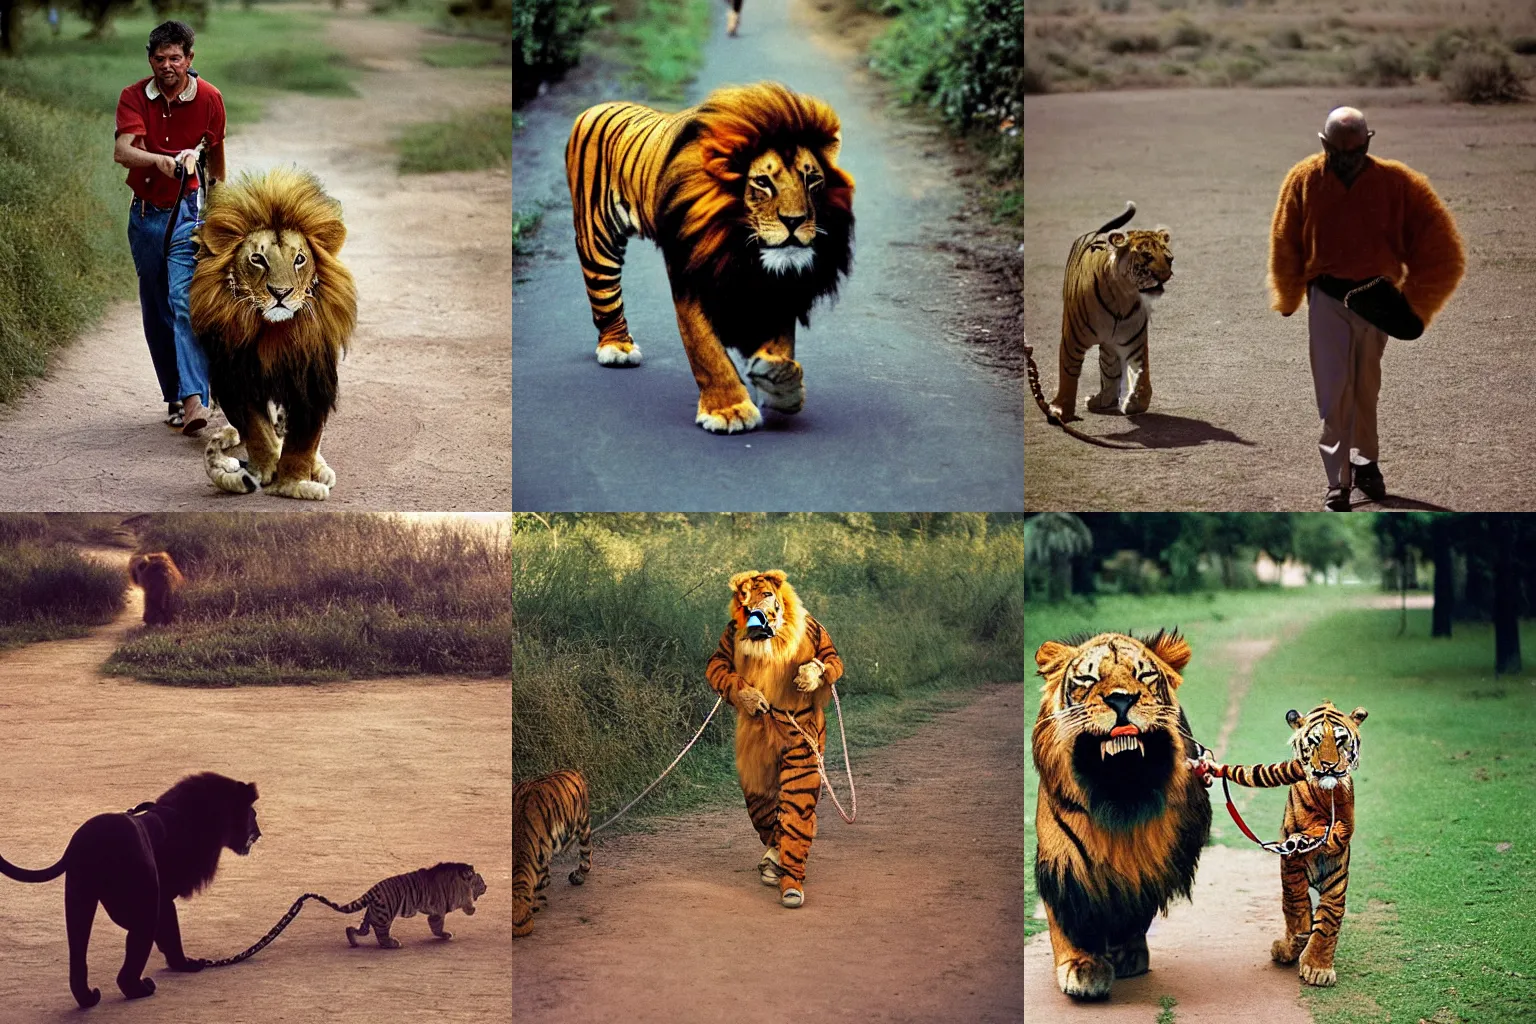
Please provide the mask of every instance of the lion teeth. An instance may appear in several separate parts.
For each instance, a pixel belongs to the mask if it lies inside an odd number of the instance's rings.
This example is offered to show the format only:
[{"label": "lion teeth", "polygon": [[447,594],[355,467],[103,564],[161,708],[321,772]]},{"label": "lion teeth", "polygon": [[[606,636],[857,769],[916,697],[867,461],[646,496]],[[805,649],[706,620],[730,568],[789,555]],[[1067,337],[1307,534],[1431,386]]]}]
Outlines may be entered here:
[{"label": "lion teeth", "polygon": [[1126,735],[1111,737],[1101,742],[1101,760],[1134,749],[1144,756],[1145,754],[1143,743],[1139,736]]}]

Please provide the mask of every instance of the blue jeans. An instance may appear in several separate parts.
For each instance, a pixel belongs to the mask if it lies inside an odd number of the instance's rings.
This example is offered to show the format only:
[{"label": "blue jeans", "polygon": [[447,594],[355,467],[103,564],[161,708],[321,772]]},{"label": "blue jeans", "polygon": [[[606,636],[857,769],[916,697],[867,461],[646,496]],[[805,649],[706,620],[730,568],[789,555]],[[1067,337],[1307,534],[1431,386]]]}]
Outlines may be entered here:
[{"label": "blue jeans", "polygon": [[206,356],[191,328],[189,316],[189,289],[195,267],[196,246],[192,238],[196,216],[195,196],[189,195],[183,200],[167,261],[164,251],[164,237],[169,213],[134,200],[129,213],[128,239],[139,282],[139,294],[144,331],[164,400],[169,404],[197,394],[205,406],[210,403]]}]

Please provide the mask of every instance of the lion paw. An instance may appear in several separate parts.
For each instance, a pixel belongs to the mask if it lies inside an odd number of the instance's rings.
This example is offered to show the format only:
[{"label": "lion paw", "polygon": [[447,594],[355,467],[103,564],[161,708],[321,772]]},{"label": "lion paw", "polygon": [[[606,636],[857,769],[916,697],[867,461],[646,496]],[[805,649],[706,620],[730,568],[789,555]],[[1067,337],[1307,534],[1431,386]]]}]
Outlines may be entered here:
[{"label": "lion paw", "polygon": [[622,341],[599,342],[596,352],[597,361],[602,365],[619,367],[640,365],[642,361],[642,352],[629,335]]},{"label": "lion paw", "polygon": [[278,496],[310,500],[325,500],[329,497],[330,487],[318,481],[298,479],[300,480],[284,480],[268,488],[268,493]]},{"label": "lion paw", "polygon": [[1063,403],[1059,396],[1048,404],[1050,414],[1063,423],[1070,422],[1078,418],[1075,412],[1075,400],[1070,403]]},{"label": "lion paw", "polygon": [[758,689],[750,685],[744,685],[738,692],[735,705],[744,713],[750,716],[755,716],[768,710],[769,704],[764,694]]},{"label": "lion paw", "polygon": [[1114,968],[1107,959],[1084,956],[1057,965],[1057,976],[1058,984],[1064,994],[1081,999],[1103,999],[1109,996],[1115,974]]},{"label": "lion paw", "polygon": [[1336,983],[1336,970],[1330,966],[1326,967],[1310,965],[1304,960],[1299,965],[1299,974],[1304,983],[1318,987],[1333,987]]},{"label": "lion paw", "polygon": [[1285,965],[1295,963],[1308,936],[1304,935],[1296,938],[1287,937],[1274,941],[1271,948],[1271,956],[1273,963]]},{"label": "lion paw", "polygon": [[251,493],[259,489],[259,482],[240,461],[222,453],[241,444],[240,434],[233,426],[226,425],[209,438],[205,447],[205,466],[209,479],[222,490],[233,493]]},{"label": "lion paw", "polygon": [[764,405],[785,413],[796,413],[803,407],[805,394],[802,366],[792,359],[755,356],[745,362],[748,380],[762,393]]},{"label": "lion paw", "polygon": [[762,417],[759,408],[748,399],[719,409],[707,409],[701,397],[696,417],[696,423],[712,433],[733,433],[755,429],[761,425]]},{"label": "lion paw", "polygon": [[312,472],[311,479],[329,488],[334,487],[336,482],[336,476],[334,472],[317,451],[314,457],[314,466]]},{"label": "lion paw", "polygon": [[798,670],[795,679],[796,688],[803,692],[813,692],[819,687],[823,679],[824,667],[822,663],[814,659],[801,665]]},{"label": "lion paw", "polygon": [[1108,956],[1117,978],[1132,977],[1147,973],[1149,969],[1149,952],[1144,936],[1137,936],[1122,945],[1109,947]]}]

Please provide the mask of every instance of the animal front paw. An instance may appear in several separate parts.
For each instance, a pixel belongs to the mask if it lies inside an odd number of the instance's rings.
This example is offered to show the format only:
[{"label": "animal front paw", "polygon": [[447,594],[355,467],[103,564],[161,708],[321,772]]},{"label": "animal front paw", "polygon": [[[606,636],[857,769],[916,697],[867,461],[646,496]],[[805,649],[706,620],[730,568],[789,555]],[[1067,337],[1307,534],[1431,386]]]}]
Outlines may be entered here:
[{"label": "animal front paw", "polygon": [[801,692],[813,692],[819,687],[822,681],[824,672],[824,664],[818,660],[814,659],[801,665],[798,670],[795,679],[795,685]]},{"label": "animal front paw", "polygon": [[199,958],[183,958],[179,964],[169,965],[172,970],[185,973],[198,973],[213,962],[210,960]]},{"label": "animal front paw", "polygon": [[797,413],[803,407],[805,394],[802,366],[794,360],[761,356],[754,356],[745,363],[748,381],[756,386],[761,394],[764,405],[785,413]]},{"label": "animal front paw", "polygon": [[605,366],[621,367],[641,365],[642,360],[642,352],[631,336],[626,336],[624,340],[600,342],[596,351],[597,362]]},{"label": "animal front paw", "polygon": [[1057,965],[1057,976],[1058,984],[1064,994],[1081,999],[1106,999],[1110,993],[1115,974],[1113,965],[1105,958],[1082,955]]},{"label": "animal front paw", "polygon": [[717,408],[708,408],[701,396],[696,416],[696,423],[712,433],[733,433],[755,429],[761,425],[762,417],[758,407],[748,398],[736,403]]},{"label": "animal front paw", "polygon": [[750,716],[754,716],[768,710],[769,704],[764,694],[758,689],[747,684],[741,688],[737,695],[736,705],[739,710]]},{"label": "animal front paw", "polygon": [[268,493],[278,496],[309,500],[325,500],[329,495],[330,487],[323,483],[313,480],[295,479],[297,480],[284,480],[268,488]]},{"label": "animal front paw", "polygon": [[1079,418],[1075,412],[1075,401],[1068,403],[1061,402],[1059,396],[1048,404],[1051,416],[1063,423],[1070,422]]},{"label": "animal front paw", "polygon": [[1276,964],[1287,965],[1296,961],[1308,937],[1306,934],[1300,936],[1283,938],[1274,941],[1271,948],[1271,958]]},{"label": "animal front paw", "polygon": [[1298,972],[1302,980],[1307,984],[1319,987],[1333,987],[1336,983],[1336,970],[1331,966],[1311,965],[1304,958],[1299,965]]},{"label": "animal front paw", "polygon": [[335,486],[336,476],[334,472],[317,451],[314,456],[314,465],[311,476],[312,480],[329,488]]},{"label": "animal front paw", "polygon": [[400,941],[390,936],[384,935],[378,935],[378,944],[381,948],[390,949],[397,949],[401,947]]},{"label": "animal front paw", "polygon": [[259,482],[240,461],[222,453],[241,444],[240,434],[233,426],[226,425],[211,436],[205,447],[205,465],[209,480],[222,490],[232,493],[252,493],[259,488]]},{"label": "animal front paw", "polygon": [[1132,393],[1120,408],[1121,413],[1125,415],[1136,415],[1146,412],[1150,405],[1150,394],[1143,396]]},{"label": "animal front paw", "polygon": [[153,994],[156,989],[154,981],[148,978],[131,979],[125,980],[121,978],[117,982],[126,999],[134,999],[147,997]]},{"label": "animal front paw", "polygon": [[1122,945],[1109,947],[1108,956],[1117,978],[1135,977],[1146,973],[1149,969],[1149,952],[1144,936],[1138,936]]},{"label": "animal front paw", "polygon": [[1089,411],[1100,413],[1115,413],[1120,411],[1117,397],[1114,392],[1102,393],[1089,397],[1086,404]]},{"label": "animal front paw", "polygon": [[73,993],[79,1006],[83,1009],[88,1009],[93,1007],[99,1003],[101,996],[99,988],[92,988],[82,992],[78,991]]}]

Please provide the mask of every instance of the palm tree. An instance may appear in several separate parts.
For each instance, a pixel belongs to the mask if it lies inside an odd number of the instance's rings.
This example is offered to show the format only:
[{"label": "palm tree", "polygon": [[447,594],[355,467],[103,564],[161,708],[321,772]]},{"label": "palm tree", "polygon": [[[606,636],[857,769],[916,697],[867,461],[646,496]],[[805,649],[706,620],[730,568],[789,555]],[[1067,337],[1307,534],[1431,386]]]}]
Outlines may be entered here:
[{"label": "palm tree", "polygon": [[1092,533],[1075,514],[1060,512],[1056,513],[1042,513],[1026,520],[1024,533],[1026,565],[1032,559],[1049,565],[1047,600],[1053,602],[1062,600],[1071,590],[1071,558],[1089,551],[1092,546]]}]

